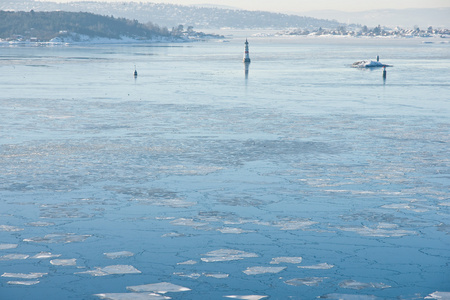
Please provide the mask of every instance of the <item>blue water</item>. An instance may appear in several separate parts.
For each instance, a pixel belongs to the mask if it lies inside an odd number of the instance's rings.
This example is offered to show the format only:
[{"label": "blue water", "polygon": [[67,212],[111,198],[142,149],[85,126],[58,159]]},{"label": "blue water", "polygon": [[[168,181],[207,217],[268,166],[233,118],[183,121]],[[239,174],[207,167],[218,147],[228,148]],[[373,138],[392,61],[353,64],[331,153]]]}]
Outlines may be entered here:
[{"label": "blue water", "polygon": [[[450,45],[438,39],[424,45],[420,39],[290,38],[234,35],[228,42],[216,41],[176,44],[97,45],[40,47],[24,46],[0,46],[0,273],[0,299],[138,299],[164,299],[220,299],[226,296],[266,296],[271,299],[422,299],[433,292],[450,293],[450,194],[449,187]],[[381,62],[392,65],[384,82],[381,69],[365,70],[350,68],[354,61],[374,58],[379,54]],[[165,293],[155,288],[144,294],[134,295],[132,286],[168,282],[191,290]],[[246,77],[242,60],[245,37],[249,38],[251,63]],[[132,77],[136,65],[138,78]],[[223,250],[217,258],[213,252]]]}]

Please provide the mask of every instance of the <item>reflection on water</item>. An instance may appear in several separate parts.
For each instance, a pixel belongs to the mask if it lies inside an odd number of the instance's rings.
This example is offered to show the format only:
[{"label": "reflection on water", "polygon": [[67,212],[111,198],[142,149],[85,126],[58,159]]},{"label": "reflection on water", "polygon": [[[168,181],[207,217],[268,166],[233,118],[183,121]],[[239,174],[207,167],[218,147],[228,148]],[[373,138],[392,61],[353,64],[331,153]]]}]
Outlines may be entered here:
[{"label": "reflection on water", "polygon": [[249,69],[250,62],[244,62],[245,70],[245,77],[246,81],[248,79]]}]

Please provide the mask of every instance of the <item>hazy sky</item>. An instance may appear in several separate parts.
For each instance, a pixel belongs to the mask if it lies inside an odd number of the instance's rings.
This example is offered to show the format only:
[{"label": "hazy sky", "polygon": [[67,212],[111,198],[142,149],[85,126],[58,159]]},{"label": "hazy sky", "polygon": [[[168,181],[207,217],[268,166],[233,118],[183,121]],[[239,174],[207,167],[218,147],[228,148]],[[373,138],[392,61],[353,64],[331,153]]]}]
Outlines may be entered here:
[{"label": "hazy sky", "polygon": [[[144,2],[167,3],[187,5],[204,3],[231,6],[243,9],[254,10],[262,10],[282,12],[300,12],[314,10],[322,10],[326,9],[346,11],[360,11],[376,9],[390,8],[394,9],[409,8],[425,8],[450,7],[450,0],[132,0],[138,2]],[[117,1],[122,2],[131,0],[102,0],[105,1]],[[68,0],[59,0],[65,2]]]}]

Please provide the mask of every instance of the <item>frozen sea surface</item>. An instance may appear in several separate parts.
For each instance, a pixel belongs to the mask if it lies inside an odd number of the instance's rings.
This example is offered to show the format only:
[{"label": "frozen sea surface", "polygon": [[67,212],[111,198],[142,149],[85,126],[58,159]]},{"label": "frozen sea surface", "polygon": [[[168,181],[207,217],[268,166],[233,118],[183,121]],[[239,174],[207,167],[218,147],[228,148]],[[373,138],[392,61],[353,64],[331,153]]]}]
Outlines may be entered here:
[{"label": "frozen sea surface", "polygon": [[[355,39],[256,37],[236,33],[228,43],[211,42],[183,44],[32,47],[0,47],[0,299],[276,299],[450,299],[450,194],[449,187],[450,45],[439,41],[423,44],[421,39]],[[382,70],[354,69],[351,64],[360,59],[374,59],[378,54],[383,62],[391,65],[383,82]],[[246,71],[242,59],[245,36],[249,39],[252,62]],[[135,64],[139,75],[133,78]]]}]

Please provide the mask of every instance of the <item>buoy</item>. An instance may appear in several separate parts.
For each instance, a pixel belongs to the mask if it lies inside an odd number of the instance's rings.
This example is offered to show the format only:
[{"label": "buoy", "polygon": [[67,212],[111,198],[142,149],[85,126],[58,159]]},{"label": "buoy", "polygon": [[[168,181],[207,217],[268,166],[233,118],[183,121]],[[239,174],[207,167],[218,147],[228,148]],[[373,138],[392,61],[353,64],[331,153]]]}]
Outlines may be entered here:
[{"label": "buoy", "polygon": [[386,68],[384,65],[383,70],[383,76],[382,74],[384,80],[385,78],[386,80],[387,71],[386,73]]},{"label": "buoy", "polygon": [[377,62],[379,62],[379,56],[377,54]]},{"label": "buoy", "polygon": [[137,77],[138,73],[137,72],[136,67],[135,65],[134,77]]},{"label": "buoy", "polygon": [[250,63],[251,59],[250,61],[249,53],[248,42],[246,38],[245,45],[245,49],[243,61],[245,63]]}]

